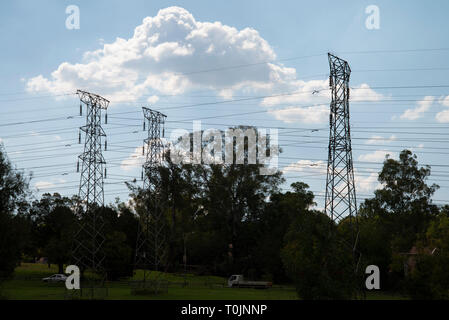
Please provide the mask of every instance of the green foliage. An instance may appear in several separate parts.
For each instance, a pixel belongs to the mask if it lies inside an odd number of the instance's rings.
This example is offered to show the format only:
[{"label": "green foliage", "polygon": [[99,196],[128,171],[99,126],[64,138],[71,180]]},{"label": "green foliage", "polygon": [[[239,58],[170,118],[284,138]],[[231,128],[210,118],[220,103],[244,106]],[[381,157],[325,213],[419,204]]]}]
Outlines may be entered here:
[{"label": "green foliage", "polygon": [[[449,257],[449,206],[438,208],[431,199],[438,186],[426,184],[430,174],[430,167],[419,167],[416,155],[405,149],[397,160],[387,158],[379,175],[380,188],[372,199],[368,199],[362,204],[357,221],[344,219],[336,226],[325,214],[313,210],[314,196],[306,184],[299,182],[291,184],[292,191],[280,192],[279,187],[284,181],[280,172],[267,176],[259,175],[260,165],[176,165],[168,160],[168,165],[160,168],[157,178],[163,187],[158,190],[165,205],[163,213],[167,227],[164,235],[167,240],[166,261],[169,272],[183,270],[183,265],[199,274],[213,274],[227,277],[233,273],[244,274],[247,278],[269,280],[279,284],[294,281],[298,295],[305,299],[347,299],[353,297],[362,280],[354,277],[354,261],[350,244],[357,235],[351,232],[353,223],[357,222],[359,232],[358,251],[362,253],[361,271],[370,263],[380,267],[382,289],[393,289],[404,284],[413,298],[448,298],[449,279],[445,272]],[[45,256],[63,272],[63,265],[71,261],[70,251],[77,219],[83,219],[83,214],[75,215],[76,196],[71,199],[56,194],[46,194],[31,203],[27,202],[27,179],[14,170],[4,154],[0,152],[0,261],[0,278],[10,276],[19,262]],[[103,231],[106,238],[102,249],[105,256],[104,264],[109,281],[132,275],[138,217],[148,209],[145,204],[145,190],[131,185],[132,206],[117,201],[116,205],[96,209],[105,223]],[[408,252],[412,246],[417,246],[416,267],[405,278],[404,267],[408,262]]]},{"label": "green foliage", "polygon": [[28,255],[34,257],[44,256],[48,258],[49,263],[54,263],[58,265],[58,273],[64,273],[63,265],[69,262],[74,233],[76,232],[76,217],[73,211],[73,200],[56,193],[52,194],[47,193],[42,195],[41,199],[34,201],[30,207],[30,210],[26,214],[27,221],[31,228],[31,232],[29,242],[25,252]]},{"label": "green foliage", "polygon": [[27,206],[26,198],[28,194],[28,181],[20,172],[15,170],[4,153],[0,144],[0,281],[4,278],[11,276],[20,259],[21,255],[26,239],[26,235],[28,230],[25,224],[25,220],[22,215]]},{"label": "green foliage", "polygon": [[126,235],[122,232],[115,231],[107,234],[105,244],[103,249],[106,257],[104,262],[105,268],[107,275],[108,280],[116,280],[123,277],[128,277],[132,275],[133,268],[132,261],[132,254],[133,250],[127,245],[126,240]]},{"label": "green foliage", "polygon": [[74,214],[69,207],[61,206],[56,206],[50,213],[46,219],[46,224],[44,230],[45,233],[48,238],[44,250],[50,262],[56,263],[59,267],[58,273],[64,273],[63,264],[68,262],[70,259],[70,250],[73,243],[73,236],[76,231],[76,219]]},{"label": "green foliage", "polygon": [[419,250],[416,259],[416,264],[408,279],[407,288],[409,293],[413,298],[420,299],[449,299],[449,275],[447,267],[449,260],[449,217],[443,212],[431,223],[426,233],[425,240],[417,244]]},{"label": "green foliage", "polygon": [[298,294],[302,299],[347,299],[354,297],[356,286],[356,280],[354,276],[354,262],[351,247],[346,245],[347,241],[328,216],[318,211],[310,210],[310,207],[314,204],[313,195],[308,189],[308,185],[301,183],[294,183],[291,188],[295,191],[284,194],[280,209],[291,210],[288,227],[285,238],[285,245],[281,252],[282,260],[289,277],[294,280]]},{"label": "green foliage", "polygon": [[[165,216],[167,224],[165,237],[168,241],[167,247],[169,270],[182,267],[185,250],[188,265],[201,266],[197,269],[204,273],[214,273],[227,276],[231,273],[251,273],[258,278],[265,271],[259,272],[263,267],[259,264],[262,260],[255,256],[259,253],[255,250],[261,239],[261,229],[268,198],[278,191],[278,187],[283,180],[280,172],[267,176],[259,174],[260,165],[193,165],[189,164],[175,165],[168,160],[168,167],[160,169],[159,176],[162,186],[159,191],[166,204]],[[146,210],[143,201],[145,197],[144,191],[135,187],[130,187],[135,196],[136,210],[139,215]],[[280,262],[279,251],[279,246],[276,259]]]},{"label": "green foliage", "polygon": [[375,191],[375,197],[367,200],[360,206],[358,223],[360,232],[360,250],[363,254],[364,264],[374,264],[379,266],[385,289],[396,289],[404,275],[400,268],[392,268],[393,259],[396,255],[406,253],[412,248],[418,239],[426,230],[429,224],[439,212],[438,206],[432,204],[431,197],[438,188],[435,184],[428,186],[427,180],[431,172],[430,167],[419,167],[417,157],[408,150],[400,152],[399,160],[392,159],[387,156],[379,176],[379,181],[383,187]]},{"label": "green foliage", "polygon": [[109,207],[98,208],[98,213],[101,217],[104,224],[102,231],[105,238],[105,240],[101,248],[105,258],[104,265],[108,280],[116,280],[123,277],[127,277],[132,275],[133,264],[134,260],[134,252],[135,242],[130,243],[127,234],[135,241],[135,235],[137,231],[137,222],[132,213],[127,210],[122,206],[117,207],[119,208]]},{"label": "green foliage", "polygon": [[355,296],[357,285],[354,273],[354,268],[352,252],[348,247],[344,245],[342,237],[339,235],[336,227],[328,217],[322,213],[317,211],[305,211],[299,215],[292,225],[287,235],[287,243],[282,252],[283,261],[288,273],[295,283],[298,294],[302,299],[349,299]]}]

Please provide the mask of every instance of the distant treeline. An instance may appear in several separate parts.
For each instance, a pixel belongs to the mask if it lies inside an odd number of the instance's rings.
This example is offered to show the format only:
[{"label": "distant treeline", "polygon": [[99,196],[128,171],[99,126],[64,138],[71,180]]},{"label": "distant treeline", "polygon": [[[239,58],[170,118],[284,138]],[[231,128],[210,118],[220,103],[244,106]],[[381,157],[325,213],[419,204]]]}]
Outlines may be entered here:
[{"label": "distant treeline", "polygon": [[[449,276],[447,269],[449,258],[449,206],[438,206],[432,203],[432,197],[438,186],[426,183],[431,172],[430,167],[419,167],[416,156],[405,149],[397,160],[387,158],[379,175],[380,189],[376,190],[373,198],[365,200],[360,207],[357,220],[344,219],[338,224],[333,223],[324,213],[315,209],[314,196],[305,183],[297,182],[291,185],[291,191],[282,192],[280,187],[284,180],[281,173],[263,176],[259,174],[259,165],[177,165],[169,162],[159,170],[160,196],[164,205],[166,252],[163,264],[168,272],[184,272],[184,263],[196,266],[195,273],[220,275],[243,274],[248,278],[268,280],[278,283],[295,283],[299,296],[306,299],[350,298],[359,293],[364,283],[365,265],[378,265],[381,272],[381,289],[403,293],[415,298],[449,298]],[[0,150],[0,278],[10,278],[19,262],[33,262],[40,257],[48,257],[48,263],[59,265],[59,272],[63,274],[63,266],[70,263],[73,238],[79,222],[83,219],[82,212],[76,211],[77,197],[64,197],[56,193],[43,195],[39,200],[30,200],[29,179],[14,169],[3,150]],[[103,218],[105,242],[102,249],[106,258],[104,265],[109,280],[132,276],[139,216],[145,211],[145,191],[136,184],[129,184],[131,201],[116,203],[93,209]],[[351,248],[352,230],[358,230],[357,255],[353,255]],[[358,274],[354,274],[354,267],[358,264]]]}]

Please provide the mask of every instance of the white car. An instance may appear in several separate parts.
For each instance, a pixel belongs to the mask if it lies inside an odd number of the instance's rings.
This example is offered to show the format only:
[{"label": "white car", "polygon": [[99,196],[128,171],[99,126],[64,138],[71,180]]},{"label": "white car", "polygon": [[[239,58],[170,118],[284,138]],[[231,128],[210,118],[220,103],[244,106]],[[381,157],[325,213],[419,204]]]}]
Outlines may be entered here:
[{"label": "white car", "polygon": [[67,276],[63,274],[54,274],[54,275],[41,279],[45,282],[65,282],[67,278]]}]

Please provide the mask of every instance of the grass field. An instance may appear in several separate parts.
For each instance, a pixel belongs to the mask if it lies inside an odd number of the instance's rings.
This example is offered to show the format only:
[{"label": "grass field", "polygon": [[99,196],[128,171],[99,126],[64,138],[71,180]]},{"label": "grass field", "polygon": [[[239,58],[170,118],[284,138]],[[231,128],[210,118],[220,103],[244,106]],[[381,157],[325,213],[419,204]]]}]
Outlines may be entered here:
[{"label": "grass field", "polygon": [[[201,276],[187,275],[168,274],[163,275],[164,279],[169,281],[168,293],[156,295],[132,295],[129,281],[116,281],[107,283],[108,293],[107,299],[114,300],[131,300],[149,299],[180,300],[281,300],[293,300],[298,299],[297,295],[293,286],[273,286],[273,288],[264,290],[258,289],[246,289],[228,288],[224,286],[225,282],[224,278],[213,276]],[[47,265],[37,264],[23,264],[16,268],[14,277],[4,282],[1,289],[2,295],[11,300],[61,300],[65,299],[66,290],[64,284],[47,284],[40,279],[58,272],[54,264],[49,269]],[[367,299],[403,299],[403,297],[388,295],[377,292],[367,294]],[[141,273],[137,273],[133,280],[141,278]]]}]

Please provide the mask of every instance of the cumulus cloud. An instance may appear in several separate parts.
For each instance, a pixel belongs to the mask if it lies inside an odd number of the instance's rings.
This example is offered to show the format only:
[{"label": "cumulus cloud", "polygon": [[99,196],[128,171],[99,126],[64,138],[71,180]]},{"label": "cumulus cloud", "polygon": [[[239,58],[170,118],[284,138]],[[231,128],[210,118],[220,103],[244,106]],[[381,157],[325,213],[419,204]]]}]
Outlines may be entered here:
[{"label": "cumulus cloud", "polygon": [[121,169],[125,171],[129,171],[138,167],[141,167],[145,160],[145,156],[142,153],[142,148],[144,147],[136,147],[133,153],[132,153],[125,159],[121,162]]},{"label": "cumulus cloud", "polygon": [[279,94],[273,94],[273,96],[264,98],[262,101],[262,105],[270,107],[271,106],[282,104],[311,103],[313,102],[318,103],[325,102],[329,103],[330,95],[328,84],[328,80],[309,80],[311,81],[296,80],[296,72],[292,72],[291,76],[284,79],[279,78],[277,79],[276,88]]},{"label": "cumulus cloud", "polygon": [[385,159],[386,155],[389,155],[393,157],[397,154],[394,152],[382,150],[373,151],[375,152],[360,155],[358,158],[359,161],[374,162],[381,162]]},{"label": "cumulus cloud", "polygon": [[437,113],[436,117],[436,121],[442,123],[449,123],[449,110],[444,110],[442,111]]},{"label": "cumulus cloud", "polygon": [[[449,123],[449,110],[444,110],[439,112],[438,112],[435,117],[436,121],[440,123]],[[439,98],[439,102],[440,104],[446,107],[449,107],[449,94],[448,96]]]},{"label": "cumulus cloud", "polygon": [[155,95],[150,96],[148,99],[147,97],[147,102],[151,104],[155,104],[159,99],[159,97]]},{"label": "cumulus cloud", "polygon": [[[321,175],[325,177],[327,173],[327,163],[323,161],[299,160],[283,168],[283,173],[286,174],[305,173],[313,175]],[[368,174],[362,174],[355,170],[354,175],[356,186],[357,192],[364,193],[370,193],[382,186],[378,181],[378,173],[373,171]],[[344,185],[339,185],[338,188],[344,188]],[[307,175],[303,177],[307,180]]]},{"label": "cumulus cloud", "polygon": [[134,99],[155,90],[161,93],[178,94],[195,87],[208,88],[215,90],[236,89],[248,85],[265,86],[273,81],[282,81],[294,76],[295,70],[277,64],[267,63],[245,68],[244,72],[238,69],[228,69],[220,70],[220,77],[214,72],[201,72],[201,71],[275,60],[276,56],[273,50],[266,40],[262,38],[256,30],[247,28],[241,30],[216,22],[204,22],[196,21],[192,14],[180,7],[170,7],[160,10],[155,17],[146,17],[141,24],[135,28],[133,36],[129,39],[117,38],[113,43],[105,43],[101,49],[84,53],[82,62],[73,64],[64,61],[48,78],[40,75],[27,80],[27,89],[31,92],[47,91],[52,93],[72,91],[78,88],[88,88],[99,92],[116,101]]},{"label": "cumulus cloud", "polygon": [[364,83],[360,85],[353,88],[350,92],[350,100],[353,101],[377,101],[382,99],[386,97],[380,93],[376,92],[375,90],[371,89],[369,85]]},{"label": "cumulus cloud", "polygon": [[411,120],[415,120],[421,118],[425,112],[427,112],[433,103],[435,99],[435,97],[431,96],[427,96],[422,100],[417,103],[419,105],[415,108],[411,109],[407,109],[400,117],[402,119]]},{"label": "cumulus cloud", "polygon": [[282,170],[284,174],[291,173],[305,172],[315,174],[326,174],[327,170],[327,163],[323,161],[322,161],[300,160],[299,161],[292,163],[291,164],[287,166]]},{"label": "cumulus cloud", "polygon": [[[292,122],[286,115],[293,113],[295,121],[307,121],[311,119],[313,123],[326,121],[324,107],[311,109],[310,105],[330,102],[328,79],[304,81],[300,79],[295,68],[288,67],[276,61],[276,54],[268,42],[255,30],[251,28],[238,29],[218,22],[197,21],[191,13],[181,7],[169,7],[159,11],[157,15],[144,18],[141,24],[136,27],[132,36],[128,39],[118,38],[110,44],[99,41],[100,49],[84,53],[81,61],[77,63],[62,62],[50,75],[38,75],[26,80],[26,88],[30,93],[45,92],[54,94],[72,92],[79,88],[99,93],[114,102],[135,101],[143,96],[149,104],[158,103],[158,96],[165,94],[176,95],[194,89],[211,90],[220,97],[228,99],[233,97],[237,91],[247,94],[271,95],[261,101],[261,105],[270,109],[279,104],[284,104],[290,107],[289,111],[271,113],[279,119]],[[378,99],[380,95],[371,90],[368,85],[362,84],[351,92],[352,99]]]},{"label": "cumulus cloud", "polygon": [[396,140],[398,138],[394,135],[392,135],[388,138],[383,137],[385,136],[377,135],[373,135],[367,142],[366,140],[366,144],[388,144]]},{"label": "cumulus cloud", "polygon": [[275,110],[270,110],[269,113],[273,115],[278,120],[283,121],[287,123],[293,123],[297,122],[314,124],[321,123],[328,121],[329,117],[329,106],[320,105],[319,106],[301,107],[290,107],[285,109]]},{"label": "cumulus cloud", "polygon": [[449,107],[449,95],[445,97],[443,97],[439,100],[440,104],[442,104],[444,106]]},{"label": "cumulus cloud", "polygon": [[364,175],[363,176],[355,172],[355,178],[356,188],[357,192],[365,193],[369,193],[381,187],[381,185],[378,181],[378,173],[375,172],[371,172],[368,176]]},{"label": "cumulus cloud", "polygon": [[[284,104],[291,104],[285,109],[268,111],[277,119],[289,123],[299,122],[302,123],[325,123],[329,121],[329,104],[331,97],[327,79],[325,80],[311,80],[306,82],[301,80],[292,80],[282,83],[278,83],[276,87],[284,87],[286,94],[275,94],[262,100],[262,105],[268,107]],[[365,83],[352,89],[350,95],[350,101],[377,101],[385,97],[381,94],[376,92]],[[298,106],[294,104],[309,103],[312,105],[304,106]]]},{"label": "cumulus cloud", "polygon": [[39,181],[35,183],[35,188],[38,190],[43,189],[47,189],[55,187],[55,184],[49,181]]}]

